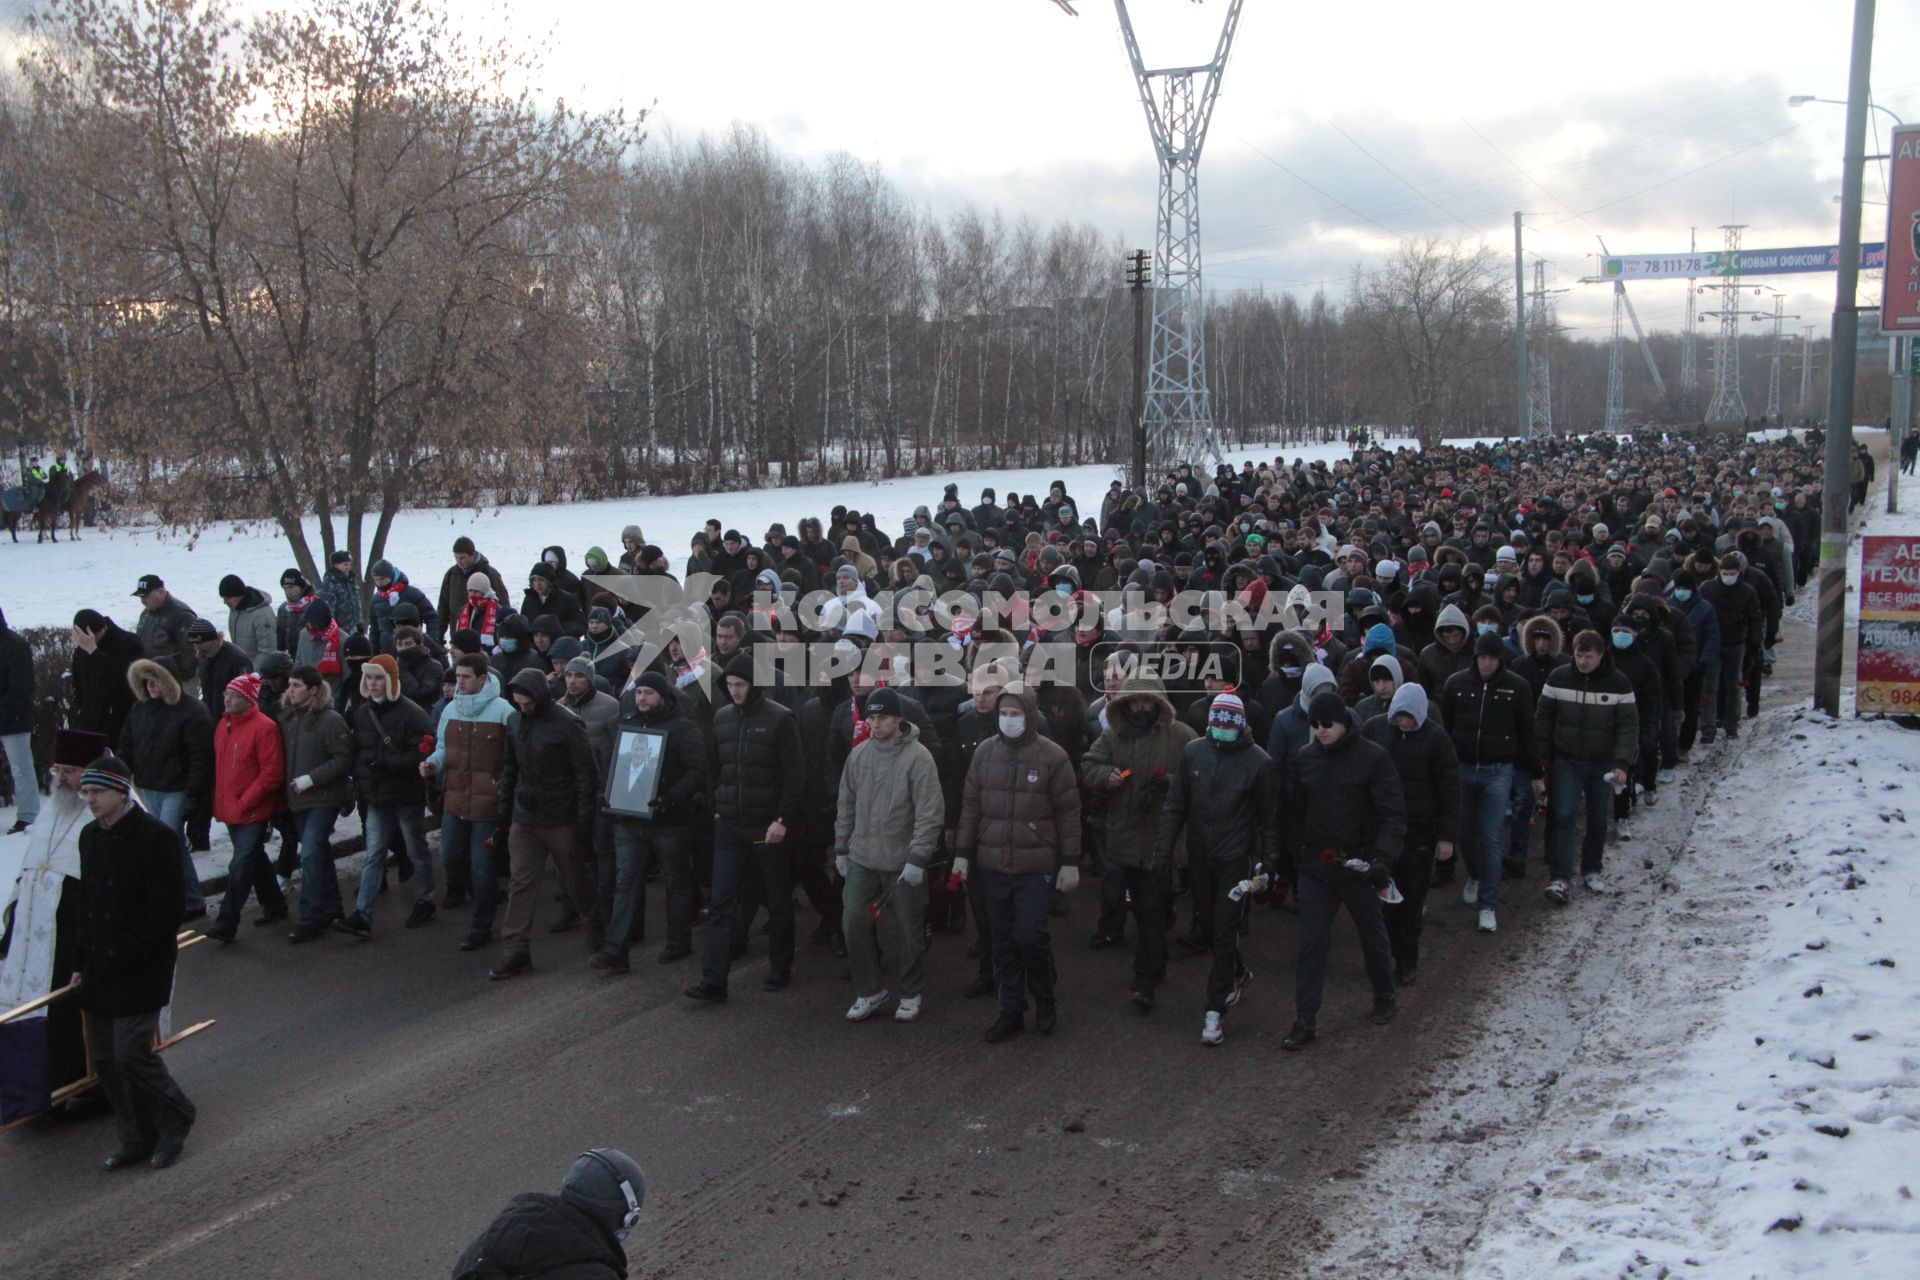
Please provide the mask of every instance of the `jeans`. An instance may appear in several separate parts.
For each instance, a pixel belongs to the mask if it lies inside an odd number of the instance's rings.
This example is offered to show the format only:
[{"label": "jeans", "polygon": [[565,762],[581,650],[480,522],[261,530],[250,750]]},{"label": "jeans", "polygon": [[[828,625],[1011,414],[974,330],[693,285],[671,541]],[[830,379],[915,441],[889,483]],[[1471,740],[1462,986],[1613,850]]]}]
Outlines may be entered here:
[{"label": "jeans", "polygon": [[139,796],[147,811],[174,832],[180,838],[183,863],[184,895],[184,910],[192,914],[206,909],[206,901],[187,841],[185,819],[189,796],[185,791],[140,790]]},{"label": "jeans", "polygon": [[331,853],[330,839],[338,814],[338,809],[330,804],[295,812],[294,819],[298,827],[301,869],[300,920],[301,927],[323,927],[333,919],[344,915],[341,895]]},{"label": "jeans", "polygon": [[198,1113],[174,1080],[154,1046],[159,1020],[159,1010],[130,1016],[108,1017],[87,1012],[85,1024],[93,1065],[105,1097],[114,1113],[121,1151],[131,1153],[151,1152],[161,1137],[185,1138]]},{"label": "jeans", "polygon": [[1036,1001],[1053,999],[1056,975],[1048,930],[1048,906],[1052,877],[1043,873],[975,872],[985,882],[983,886],[992,943],[993,968],[1001,1010],[1016,1016],[1023,1015],[1029,993]]},{"label": "jeans", "polygon": [[[1743,643],[1729,644],[1723,641],[1721,645],[1717,686],[1717,711],[1719,726],[1731,737],[1738,736],[1742,707],[1742,691],[1740,687],[1743,671],[1747,646]],[[1703,735],[1710,741],[1711,727],[1703,727]]]},{"label": "jeans", "polygon": [[1206,1012],[1226,1013],[1226,1000],[1246,967],[1239,954],[1240,925],[1250,907],[1250,898],[1233,901],[1229,895],[1235,886],[1252,875],[1252,858],[1246,856],[1217,862],[1200,857],[1189,863],[1189,875],[1193,898],[1193,936],[1210,940],[1212,961],[1206,988]]},{"label": "jeans", "polygon": [[1346,906],[1361,940],[1365,965],[1377,1000],[1394,996],[1391,946],[1385,925],[1381,900],[1373,887],[1351,876],[1327,881],[1303,874],[1299,879],[1300,934],[1296,974],[1296,1016],[1299,1021],[1313,1027],[1322,1000],[1333,919],[1342,905]]},{"label": "jeans", "polygon": [[1516,863],[1525,865],[1536,803],[1532,787],[1532,777],[1517,769],[1513,772],[1509,815],[1508,858]]},{"label": "jeans", "polygon": [[40,801],[37,776],[33,758],[31,733],[18,733],[0,736],[0,748],[6,756],[13,780],[17,821],[30,825],[38,816]]},{"label": "jeans", "polygon": [[[841,926],[844,932],[856,995],[871,996],[882,992],[884,979],[883,950],[895,960],[899,976],[897,991],[903,997],[919,997],[925,989],[925,920],[931,880],[926,878],[915,888],[899,878],[899,872],[876,870],[851,861],[841,899],[844,905]],[[867,906],[884,899],[876,919],[869,919]]]},{"label": "jeans", "polygon": [[[702,974],[706,983],[726,987],[736,926],[743,934],[753,915],[751,903],[763,896],[769,915],[769,976],[778,979],[789,976],[794,954],[794,914],[791,889],[791,854],[785,843],[765,844],[717,819],[714,824],[712,896],[703,941]],[[755,895],[749,885],[758,875],[760,895]]]},{"label": "jeans", "polygon": [[464,888],[472,894],[473,910],[469,933],[482,936],[491,935],[497,906],[498,888],[493,868],[494,849],[489,847],[495,832],[494,824],[488,821],[463,819],[447,810],[441,819],[441,856],[449,888]]},{"label": "jeans", "polygon": [[415,871],[410,882],[415,903],[431,899],[434,885],[431,854],[425,840],[423,805],[417,803],[398,807],[368,805],[366,819],[366,861],[361,873],[356,909],[362,917],[371,923],[385,877],[386,863],[397,831]]},{"label": "jeans", "polygon": [[1611,763],[1589,764],[1561,759],[1554,761],[1550,776],[1551,836],[1549,846],[1550,877],[1563,882],[1572,878],[1574,829],[1584,807],[1587,821],[1581,857],[1582,873],[1600,873],[1608,830],[1609,805],[1612,798]]},{"label": "jeans", "polygon": [[610,953],[625,957],[633,943],[645,935],[646,878],[649,866],[656,861],[660,864],[666,895],[667,945],[676,947],[688,945],[694,911],[688,833],[684,827],[662,827],[635,819],[616,818],[613,835],[616,869],[611,915],[605,949]]},{"label": "jeans", "polygon": [[1511,764],[1472,766],[1463,764],[1459,770],[1461,801],[1459,824],[1460,836],[1460,853],[1465,857],[1468,874],[1479,883],[1478,907],[1487,910],[1497,909],[1501,885],[1502,863],[1501,825],[1511,801],[1514,769]]},{"label": "jeans", "polygon": [[250,890],[256,891],[264,911],[275,914],[285,914],[288,904],[266,859],[265,844],[269,822],[227,824],[232,850],[228,871],[228,883],[219,913],[217,927],[230,934],[236,929]]}]

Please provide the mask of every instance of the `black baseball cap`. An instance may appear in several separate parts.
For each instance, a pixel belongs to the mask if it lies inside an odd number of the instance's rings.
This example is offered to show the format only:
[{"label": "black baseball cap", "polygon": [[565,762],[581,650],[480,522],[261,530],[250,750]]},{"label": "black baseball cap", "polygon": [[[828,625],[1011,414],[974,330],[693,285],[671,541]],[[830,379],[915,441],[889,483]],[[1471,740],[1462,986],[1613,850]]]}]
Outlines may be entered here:
[{"label": "black baseball cap", "polygon": [[146,574],[139,579],[136,588],[132,594],[135,597],[142,597],[157,589],[164,587],[164,580],[157,574]]}]

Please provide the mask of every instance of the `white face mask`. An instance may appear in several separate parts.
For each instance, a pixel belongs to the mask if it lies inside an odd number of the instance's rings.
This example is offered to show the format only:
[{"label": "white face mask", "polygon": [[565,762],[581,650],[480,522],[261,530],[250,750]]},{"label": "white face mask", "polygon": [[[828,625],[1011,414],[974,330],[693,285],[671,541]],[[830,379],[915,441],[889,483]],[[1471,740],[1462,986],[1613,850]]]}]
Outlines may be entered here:
[{"label": "white face mask", "polygon": [[1721,573],[1719,576],[1722,583],[1728,586],[1736,585],[1740,580],[1740,574],[1736,573]]},{"label": "white face mask", "polygon": [[998,718],[999,730],[1006,738],[1017,739],[1024,735],[1026,722],[1024,715],[1003,715]]}]

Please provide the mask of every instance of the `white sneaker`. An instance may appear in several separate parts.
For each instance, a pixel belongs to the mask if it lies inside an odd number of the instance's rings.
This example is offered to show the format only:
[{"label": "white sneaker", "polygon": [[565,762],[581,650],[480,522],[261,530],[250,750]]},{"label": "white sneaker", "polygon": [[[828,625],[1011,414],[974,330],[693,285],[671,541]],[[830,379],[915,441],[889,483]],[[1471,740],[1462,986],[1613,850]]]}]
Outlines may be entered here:
[{"label": "white sneaker", "polygon": [[897,1006],[893,1017],[898,1021],[909,1022],[918,1018],[922,998],[918,996],[902,997]]},{"label": "white sneaker", "polygon": [[1658,772],[1657,779],[1660,784],[1665,785],[1672,783],[1676,776],[1674,768],[1663,768]]},{"label": "white sneaker", "polygon": [[1476,879],[1469,877],[1463,884],[1461,897],[1463,904],[1470,906],[1476,906],[1479,898],[1479,883]]},{"label": "white sneaker", "polygon": [[1648,790],[1643,793],[1641,797],[1641,802],[1649,807],[1653,807],[1657,806],[1659,799],[1659,792],[1656,790]]},{"label": "white sneaker", "polygon": [[850,1021],[860,1021],[868,1018],[878,1011],[886,1002],[889,993],[884,990],[874,995],[858,997],[846,1012],[846,1019]]},{"label": "white sneaker", "polygon": [[1203,1043],[1210,1046],[1220,1045],[1224,1039],[1224,1029],[1222,1015],[1218,1012],[1208,1011],[1206,1015],[1201,1037]]},{"label": "white sneaker", "polygon": [[1598,873],[1589,873],[1584,876],[1583,881],[1585,887],[1588,892],[1596,894],[1602,894],[1606,892],[1604,881]]},{"label": "white sneaker", "polygon": [[1569,887],[1567,882],[1562,880],[1554,880],[1545,887],[1545,896],[1556,905],[1565,906],[1569,900]]},{"label": "white sneaker", "polygon": [[1481,909],[1478,914],[1478,928],[1480,932],[1489,934],[1496,933],[1497,925],[1495,910],[1490,909]]}]

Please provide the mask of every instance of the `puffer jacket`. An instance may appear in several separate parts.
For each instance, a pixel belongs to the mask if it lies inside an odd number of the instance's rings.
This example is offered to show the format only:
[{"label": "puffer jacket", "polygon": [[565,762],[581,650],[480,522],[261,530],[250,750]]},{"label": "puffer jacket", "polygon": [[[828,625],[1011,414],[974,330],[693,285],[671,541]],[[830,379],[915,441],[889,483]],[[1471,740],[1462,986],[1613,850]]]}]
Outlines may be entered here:
[{"label": "puffer jacket", "polygon": [[356,775],[361,797],[371,806],[386,808],[412,807],[417,811],[425,802],[425,786],[418,769],[424,757],[423,744],[431,745],[431,725],[427,713],[410,699],[389,697],[381,702],[365,699],[353,714],[356,754]]},{"label": "puffer jacket", "polygon": [[617,737],[617,724],[621,715],[620,703],[611,695],[589,685],[586,697],[576,699],[569,694],[562,697],[561,704],[578,717],[586,729],[595,764],[597,779],[603,782],[611,765]]},{"label": "puffer jacket", "polygon": [[[1082,759],[1079,779],[1089,792],[1104,800],[1106,840],[1104,855],[1125,866],[1148,867],[1154,862],[1164,807],[1186,746],[1198,736],[1188,725],[1177,720],[1160,680],[1137,676],[1130,678],[1108,708],[1107,727]],[[1143,732],[1130,723],[1129,712],[1145,704],[1159,713],[1151,729]],[[1117,789],[1109,790],[1105,782],[1114,768],[1129,773]]]},{"label": "puffer jacket", "polygon": [[[313,690],[307,706],[297,710],[283,703],[280,717],[286,767],[286,802],[294,812],[347,805],[352,799],[353,736],[344,718],[333,709],[331,689],[325,679]],[[305,792],[294,791],[294,782],[305,775],[312,783]]]},{"label": "puffer jacket", "polygon": [[1077,865],[1080,859],[1080,798],[1071,762],[1064,749],[1040,735],[1042,719],[1032,689],[1019,683],[1003,691],[1002,704],[1009,693],[1018,698],[1026,712],[1027,729],[1017,741],[997,733],[977,748],[964,784],[956,850],[963,853],[971,851],[980,869],[1011,874],[1051,874],[1058,865]]},{"label": "puffer jacket", "polygon": [[1683,603],[1669,595],[1668,600],[1671,607],[1682,612],[1692,631],[1695,643],[1695,666],[1719,662],[1721,640],[1718,615],[1714,607],[1696,590],[1688,601]]},{"label": "puffer jacket", "polygon": [[1245,730],[1230,744],[1203,738],[1188,742],[1182,749],[1156,833],[1154,860],[1158,866],[1170,865],[1178,837],[1185,830],[1189,859],[1218,863],[1245,859],[1278,869],[1281,851],[1279,807],[1273,794],[1274,775],[1270,759]]},{"label": "puffer jacket", "polygon": [[445,810],[466,821],[495,822],[500,818],[499,785],[504,766],[506,726],[515,709],[502,694],[498,676],[489,672],[483,690],[477,694],[456,694],[441,719],[436,747],[428,758],[442,783]]},{"label": "puffer jacket", "polygon": [[1366,738],[1350,720],[1348,730],[1329,747],[1312,738],[1298,753],[1292,773],[1292,793],[1284,802],[1291,817],[1293,863],[1298,876],[1324,881],[1350,881],[1361,878],[1342,864],[1349,859],[1391,863],[1402,851],[1407,829],[1405,803],[1396,767],[1383,748]]},{"label": "puffer jacket", "polygon": [[240,606],[228,610],[228,640],[245,655],[250,662],[278,647],[278,624],[275,604],[258,588],[248,587],[242,597]]},{"label": "puffer jacket", "polygon": [[1477,668],[1460,672],[1447,681],[1440,699],[1440,712],[1460,764],[1477,767],[1511,764],[1530,774],[1538,757],[1534,736],[1534,695],[1526,679],[1503,666],[1490,681],[1482,679]]},{"label": "puffer jacket", "polygon": [[1614,666],[1610,656],[1604,654],[1594,671],[1583,675],[1571,659],[1551,674],[1536,705],[1535,738],[1545,768],[1550,769],[1554,759],[1563,758],[1584,764],[1630,769],[1639,750],[1639,720],[1632,681]]},{"label": "puffer jacket", "polygon": [[712,733],[706,750],[716,817],[732,828],[757,838],[777,818],[791,829],[799,820],[804,788],[804,752],[795,715],[766,696],[763,689],[754,685],[744,706],[737,706],[725,695],[714,712]]},{"label": "puffer jacket", "polygon": [[553,701],[546,679],[535,671],[522,671],[510,681],[509,693],[527,696],[534,703],[531,714],[514,709],[506,726],[506,747],[498,792],[499,821],[504,824],[516,821],[530,827],[573,827],[577,833],[591,829],[598,808],[597,773],[585,727],[578,717]]},{"label": "puffer jacket", "polygon": [[661,707],[649,714],[640,713],[635,704],[635,689],[627,689],[619,698],[620,727],[648,728],[665,733],[666,738],[661,777],[649,825],[658,828],[679,828],[705,817],[707,783],[705,746],[700,727],[685,712],[679,691],[670,689]]},{"label": "puffer jacket", "polygon": [[460,1257],[453,1271],[454,1280],[515,1280],[536,1276],[546,1280],[620,1280],[628,1274],[625,1249],[583,1210],[552,1194],[527,1193],[516,1196]]},{"label": "puffer jacket", "polygon": [[241,715],[222,715],[214,733],[215,765],[213,804],[214,817],[222,823],[236,826],[270,820],[278,808],[285,779],[284,743],[279,723],[250,704]]},{"label": "puffer jacket", "polygon": [[[1417,843],[1452,842],[1456,839],[1460,801],[1459,760],[1447,729],[1430,717],[1424,689],[1417,685],[1406,685],[1396,693],[1387,713],[1369,722],[1361,731],[1366,738],[1386,751],[1399,776],[1409,838]],[[1410,732],[1400,728],[1394,721],[1403,712],[1412,716],[1419,727]]]},{"label": "puffer jacket", "polygon": [[[153,660],[143,659],[131,665],[127,678],[136,700],[123,732],[122,757],[131,769],[136,787],[142,791],[182,792],[203,796],[213,781],[214,723],[204,703],[185,696],[171,672]],[[145,685],[150,680],[159,688],[159,697],[149,696]]]},{"label": "puffer jacket", "polygon": [[841,771],[834,846],[866,869],[893,874],[909,863],[925,869],[937,850],[945,808],[937,765],[914,725],[903,719],[897,736],[885,743],[871,736],[853,749]]}]

